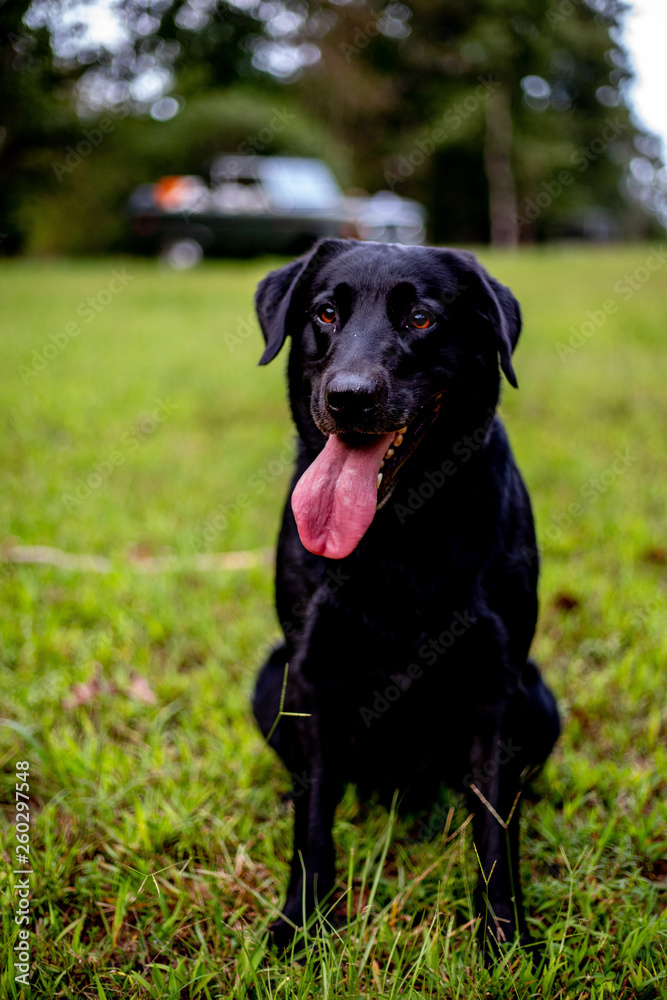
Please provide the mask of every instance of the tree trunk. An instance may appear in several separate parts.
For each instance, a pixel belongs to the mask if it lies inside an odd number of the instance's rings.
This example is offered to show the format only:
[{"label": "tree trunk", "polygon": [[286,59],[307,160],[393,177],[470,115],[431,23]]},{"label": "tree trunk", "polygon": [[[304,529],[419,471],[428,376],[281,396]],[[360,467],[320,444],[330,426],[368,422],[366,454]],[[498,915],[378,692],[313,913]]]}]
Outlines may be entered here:
[{"label": "tree trunk", "polygon": [[511,161],[512,145],[512,123],[509,94],[504,85],[493,91],[488,97],[485,105],[486,129],[484,158],[488,184],[489,198],[490,233],[492,246],[518,247],[519,237],[517,222],[517,210],[516,193]]}]

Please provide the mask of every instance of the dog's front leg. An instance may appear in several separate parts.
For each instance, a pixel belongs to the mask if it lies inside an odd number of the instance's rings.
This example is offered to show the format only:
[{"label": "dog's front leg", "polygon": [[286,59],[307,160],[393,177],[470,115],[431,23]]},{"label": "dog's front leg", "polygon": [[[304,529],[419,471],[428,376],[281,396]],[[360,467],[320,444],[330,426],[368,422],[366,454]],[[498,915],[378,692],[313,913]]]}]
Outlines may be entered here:
[{"label": "dog's front leg", "polygon": [[486,718],[479,727],[471,748],[470,771],[466,778],[469,805],[473,813],[473,837],[481,871],[475,897],[476,913],[481,919],[479,933],[487,953],[497,953],[499,945],[514,938],[518,933],[524,943],[529,943],[525,922],[519,871],[519,836],[521,773],[523,762],[522,748],[516,745],[508,728]]},{"label": "dog's front leg", "polygon": [[303,735],[303,769],[293,776],[294,786],[294,844],[290,880],[282,917],[271,926],[271,934],[278,948],[283,949],[287,947],[299,928],[303,927],[318,907],[324,903],[333,888],[335,877],[335,860],[332,830],[335,809],[341,794],[340,783],[331,765],[325,761],[322,747],[312,745],[320,742],[318,719],[314,715],[302,723],[297,723],[298,729],[307,730]]}]

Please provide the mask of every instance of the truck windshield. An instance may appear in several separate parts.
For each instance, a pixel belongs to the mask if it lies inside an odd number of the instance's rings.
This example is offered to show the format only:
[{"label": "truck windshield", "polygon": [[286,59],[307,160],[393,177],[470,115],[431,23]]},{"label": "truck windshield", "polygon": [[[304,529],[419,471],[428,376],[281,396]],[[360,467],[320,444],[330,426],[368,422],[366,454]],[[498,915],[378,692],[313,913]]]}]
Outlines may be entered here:
[{"label": "truck windshield", "polygon": [[342,192],[334,176],[326,164],[317,160],[282,158],[269,158],[262,164],[259,172],[264,186],[274,206],[285,211],[331,211],[340,208]]}]

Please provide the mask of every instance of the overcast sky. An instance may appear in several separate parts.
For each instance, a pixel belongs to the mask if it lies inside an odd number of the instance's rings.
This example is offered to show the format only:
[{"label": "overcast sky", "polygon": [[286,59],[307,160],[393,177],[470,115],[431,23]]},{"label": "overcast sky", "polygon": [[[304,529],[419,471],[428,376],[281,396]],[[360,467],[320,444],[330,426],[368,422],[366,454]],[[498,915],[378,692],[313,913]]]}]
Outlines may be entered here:
[{"label": "overcast sky", "polygon": [[667,42],[667,0],[633,0],[631,12],[626,17],[626,44],[632,56],[637,78],[632,88],[631,95],[637,113],[646,126],[667,141],[667,61],[665,49]]}]

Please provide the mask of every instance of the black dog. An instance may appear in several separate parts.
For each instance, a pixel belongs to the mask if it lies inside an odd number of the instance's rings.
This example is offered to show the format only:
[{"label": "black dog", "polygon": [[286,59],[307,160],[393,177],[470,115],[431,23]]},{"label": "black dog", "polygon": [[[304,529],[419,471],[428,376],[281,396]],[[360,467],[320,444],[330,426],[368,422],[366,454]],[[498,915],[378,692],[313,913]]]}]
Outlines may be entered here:
[{"label": "black dog", "polygon": [[[522,320],[516,299],[466,252],[330,239],[319,242],[309,254],[268,275],[259,286],[255,304],[267,345],[260,365],[273,360],[290,334],[289,386],[292,411],[299,434],[298,462],[278,544],[277,607],[285,638],[261,671],[254,699],[255,718],[295,779],[294,853],[284,916],[271,926],[276,945],[283,948],[335,886],[332,822],[345,782],[354,782],[361,793],[403,790],[417,802],[435,798],[441,781],[466,791],[474,817],[474,839],[489,890],[480,878],[476,903],[486,947],[519,935],[527,942],[519,878],[519,793],[525,777],[545,761],[561,729],[556,704],[528,655],[536,624],[538,563],[531,505],[495,408],[499,398],[499,367],[516,387],[511,358]],[[306,715],[278,717],[288,663],[283,711]]]}]

